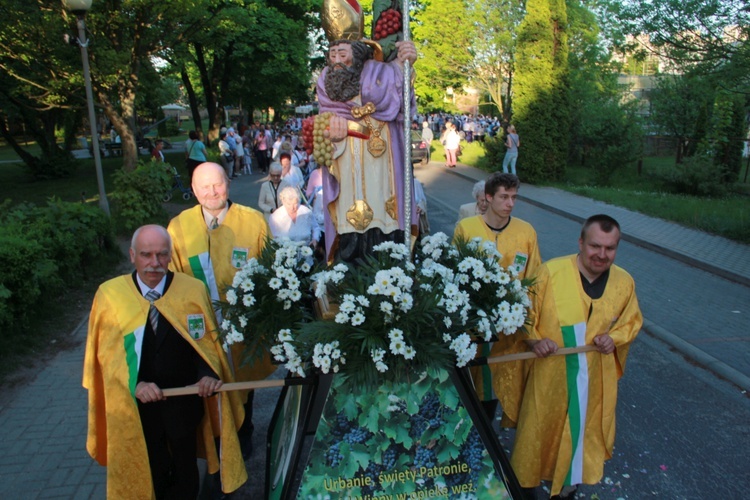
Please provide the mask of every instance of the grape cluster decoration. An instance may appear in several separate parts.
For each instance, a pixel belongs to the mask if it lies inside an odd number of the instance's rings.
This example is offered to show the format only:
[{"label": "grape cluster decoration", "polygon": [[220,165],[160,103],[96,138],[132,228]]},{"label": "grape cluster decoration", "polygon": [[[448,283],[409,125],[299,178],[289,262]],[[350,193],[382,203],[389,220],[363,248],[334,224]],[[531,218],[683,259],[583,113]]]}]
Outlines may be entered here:
[{"label": "grape cluster decoration", "polygon": [[383,11],[376,22],[373,36],[374,40],[380,40],[401,30],[402,24],[401,20],[402,16],[399,11],[391,8]]},{"label": "grape cluster decoration", "polygon": [[326,112],[315,116],[307,118],[303,122],[303,137],[305,141],[306,149],[307,153],[313,155],[313,158],[318,165],[330,166],[333,156],[333,145],[330,139],[330,119],[334,114],[330,112]]}]

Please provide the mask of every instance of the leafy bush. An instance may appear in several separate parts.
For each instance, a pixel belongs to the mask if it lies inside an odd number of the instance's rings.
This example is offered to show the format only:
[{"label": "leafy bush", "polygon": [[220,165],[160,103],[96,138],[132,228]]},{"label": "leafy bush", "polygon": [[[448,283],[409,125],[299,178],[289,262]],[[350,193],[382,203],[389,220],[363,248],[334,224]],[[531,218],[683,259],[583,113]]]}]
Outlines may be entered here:
[{"label": "leafy bush", "polygon": [[501,171],[503,160],[507,149],[504,142],[502,133],[498,133],[495,137],[486,137],[483,143],[482,142],[485,152],[484,160],[485,162],[485,167],[490,171]]},{"label": "leafy bush", "polygon": [[32,204],[22,204],[10,210],[7,202],[0,207],[0,213],[4,214],[0,222],[0,329],[16,334],[22,333],[27,326],[29,319],[44,311],[48,304],[65,286],[79,283],[92,267],[109,263],[117,253],[108,218],[98,207],[79,203],[71,203],[53,199],[44,207],[38,207]]},{"label": "leafy bush", "polygon": [[44,307],[43,296],[51,297],[53,293],[60,290],[63,283],[57,274],[58,268],[55,262],[47,253],[47,249],[39,242],[19,234],[19,225],[10,227],[4,226],[0,229],[0,325],[5,335],[16,335],[24,331],[30,319]]},{"label": "leafy bush", "polygon": [[712,159],[704,155],[697,155],[684,159],[682,164],[676,165],[661,176],[673,192],[690,195],[719,197],[727,194],[729,185],[722,182],[721,169],[715,165]]},{"label": "leafy bush", "polygon": [[162,204],[163,196],[169,191],[172,182],[171,167],[167,164],[150,161],[146,162],[140,161],[135,170],[129,172],[124,170],[116,172],[114,178],[115,189],[111,196],[113,201],[115,226],[119,232],[131,233],[137,228],[145,224],[154,223],[165,224],[168,216]]}]

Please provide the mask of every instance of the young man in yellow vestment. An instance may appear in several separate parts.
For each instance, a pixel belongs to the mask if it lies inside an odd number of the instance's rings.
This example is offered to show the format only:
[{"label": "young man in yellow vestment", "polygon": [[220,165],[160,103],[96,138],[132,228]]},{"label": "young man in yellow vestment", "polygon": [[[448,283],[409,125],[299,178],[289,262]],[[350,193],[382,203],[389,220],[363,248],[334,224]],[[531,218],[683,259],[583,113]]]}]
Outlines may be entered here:
[{"label": "young man in yellow vestment", "polygon": [[[613,264],[620,239],[620,225],[608,215],[594,215],[585,222],[579,240],[579,253],[551,260],[542,265],[538,273],[533,304],[531,338],[527,342],[539,359],[530,363],[511,460],[513,468],[522,487],[534,488],[543,480],[551,481],[552,498],[573,498],[578,484],[596,484],[602,478],[604,461],[612,456],[615,433],[615,412],[619,379],[623,374],[630,346],[641,328],[643,319],[636,298],[634,281],[626,271]],[[596,351],[546,358],[560,347],[574,347],[596,345]]]},{"label": "young man in yellow vestment", "polygon": [[[270,232],[263,214],[252,208],[229,201],[229,180],[225,170],[217,163],[203,163],[195,169],[192,179],[192,189],[200,205],[186,210],[171,220],[168,228],[173,244],[173,259],[169,267],[174,271],[187,274],[203,281],[209,289],[212,301],[224,300],[227,287],[231,285],[236,272],[250,259],[259,258]],[[244,344],[238,343],[232,346],[230,359],[236,381],[260,380],[274,372],[276,368],[271,362],[270,353],[261,361],[252,365],[243,363]],[[242,397],[245,404],[246,420],[239,432],[244,454],[247,458],[251,449],[253,392],[242,392]],[[217,309],[217,321],[221,324],[221,316]]]},{"label": "young man in yellow vestment", "polygon": [[[520,278],[533,277],[541,263],[541,259],[535,230],[530,224],[516,217],[511,216],[521,183],[515,175],[504,173],[493,173],[484,184],[484,196],[487,201],[487,209],[483,214],[465,218],[459,221],[455,230],[454,239],[462,238],[467,241],[477,237],[493,242],[502,256],[500,263],[505,268],[514,267]],[[517,420],[519,402],[523,387],[524,370],[522,360],[472,368],[471,372],[479,398],[490,419],[494,419],[499,398],[503,411],[503,418],[501,425],[505,427],[514,427]],[[485,357],[527,350],[525,344],[521,340],[527,335],[522,332],[507,336],[503,335],[493,344],[482,344],[480,354]],[[493,389],[498,398],[494,398]]]},{"label": "young man in yellow vestment", "polygon": [[[214,394],[224,381],[232,381],[227,359],[217,340],[217,327],[211,303],[204,285],[196,279],[166,271],[171,257],[170,238],[165,228],[151,225],[137,229],[129,253],[137,271],[105,282],[96,293],[90,316],[84,364],[83,384],[89,395],[87,451],[102,465],[107,466],[107,497],[122,499],[196,498],[199,492],[198,456],[207,458],[209,472],[216,473],[220,468],[225,493],[238,489],[247,479],[236,431],[244,416],[239,396],[228,392]],[[161,389],[197,384],[198,395],[165,398]],[[221,437],[221,450],[215,447],[215,437]]]}]

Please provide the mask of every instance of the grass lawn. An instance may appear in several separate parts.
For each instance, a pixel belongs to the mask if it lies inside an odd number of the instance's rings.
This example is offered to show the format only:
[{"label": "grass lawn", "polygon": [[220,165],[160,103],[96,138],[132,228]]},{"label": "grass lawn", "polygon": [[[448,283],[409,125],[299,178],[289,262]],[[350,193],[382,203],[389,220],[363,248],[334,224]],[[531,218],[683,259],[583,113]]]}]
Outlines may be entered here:
[{"label": "grass lawn", "polygon": [[[13,205],[23,202],[31,202],[42,206],[50,197],[56,197],[64,201],[74,202],[83,201],[97,203],[99,198],[96,172],[93,159],[84,159],[79,161],[78,167],[73,176],[69,178],[34,181],[23,163],[0,163],[0,202],[9,199]],[[104,176],[105,191],[109,194],[114,188],[113,174],[122,167],[122,160],[119,156],[111,158],[102,158],[102,169]],[[165,153],[166,161],[177,167],[184,182],[187,177],[184,168],[184,152],[169,153],[168,149]],[[175,195],[173,202],[182,202],[181,197]],[[141,160],[148,161],[149,157],[141,156]]]}]

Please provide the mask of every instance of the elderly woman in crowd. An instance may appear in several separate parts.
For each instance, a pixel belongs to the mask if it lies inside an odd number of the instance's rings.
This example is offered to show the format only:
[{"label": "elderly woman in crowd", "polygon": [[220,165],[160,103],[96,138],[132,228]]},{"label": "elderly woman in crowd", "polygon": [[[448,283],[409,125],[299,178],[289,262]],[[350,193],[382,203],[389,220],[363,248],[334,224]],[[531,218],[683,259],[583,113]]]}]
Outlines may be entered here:
[{"label": "elderly woman in crowd", "polygon": [[287,184],[282,181],[282,166],[278,163],[272,163],[269,169],[269,179],[262,183],[258,203],[259,208],[264,214],[267,220],[281,205],[279,196],[280,192]]},{"label": "elderly woman in crowd", "polygon": [[482,215],[487,211],[488,205],[485,195],[485,181],[483,180],[474,184],[472,191],[472,195],[476,201],[473,203],[469,203],[461,205],[459,211],[459,216],[458,221],[459,221],[465,218],[477,215]]},{"label": "elderly woman in crowd", "polygon": [[317,242],[313,234],[313,230],[315,225],[313,215],[310,209],[300,204],[300,191],[296,187],[290,186],[286,186],[280,191],[279,196],[282,206],[275,210],[269,219],[269,226],[274,238],[281,238],[285,237],[295,241],[303,242],[309,245],[314,246]]},{"label": "elderly woman in crowd", "polygon": [[301,190],[304,186],[305,179],[299,167],[293,165],[291,161],[291,153],[285,151],[280,154],[280,163],[282,167],[282,180],[288,185],[294,186]]}]

